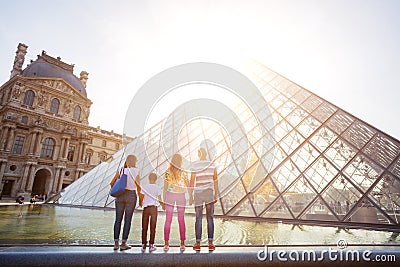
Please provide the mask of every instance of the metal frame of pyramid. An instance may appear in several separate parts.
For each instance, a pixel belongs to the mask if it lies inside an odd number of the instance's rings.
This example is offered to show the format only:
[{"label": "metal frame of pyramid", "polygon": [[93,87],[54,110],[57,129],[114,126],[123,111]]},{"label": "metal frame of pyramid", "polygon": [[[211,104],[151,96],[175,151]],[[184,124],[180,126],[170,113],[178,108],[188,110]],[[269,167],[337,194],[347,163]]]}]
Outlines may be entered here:
[{"label": "metal frame of pyramid", "polygon": [[[216,215],[234,219],[248,219],[281,221],[299,224],[313,224],[381,230],[400,231],[400,142],[388,135],[258,63],[249,77],[260,90],[266,101],[254,99],[254,103],[250,103],[256,114],[268,108],[271,112],[264,116],[272,116],[275,128],[265,130],[262,137],[259,130],[250,123],[248,111],[239,104],[235,109],[243,128],[237,126],[238,118],[225,118],[227,124],[237,128],[229,138],[217,127],[210,127],[205,120],[179,129],[173,126],[182,124],[193,110],[184,106],[128,144],[124,149],[115,154],[110,162],[103,162],[69,186],[61,193],[57,203],[65,205],[106,208],[114,208],[114,199],[108,195],[109,183],[118,167],[121,158],[128,154],[134,154],[138,156],[142,182],[146,183],[148,174],[153,171],[162,174],[168,166],[168,156],[175,151],[165,151],[177,144],[165,144],[181,131],[180,152],[184,157],[191,158],[201,140],[212,138],[215,148],[215,160],[218,166],[221,199],[215,208]],[[264,145],[266,137],[274,146]],[[159,178],[158,182],[161,186],[164,182]],[[233,145],[240,148],[234,152]]]}]

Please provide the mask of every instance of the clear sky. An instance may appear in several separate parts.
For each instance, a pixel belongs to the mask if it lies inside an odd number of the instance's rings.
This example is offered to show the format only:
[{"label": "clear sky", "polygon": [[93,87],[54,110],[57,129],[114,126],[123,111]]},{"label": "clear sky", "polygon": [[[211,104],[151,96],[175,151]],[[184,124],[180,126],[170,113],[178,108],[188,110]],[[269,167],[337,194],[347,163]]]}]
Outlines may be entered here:
[{"label": "clear sky", "polygon": [[93,102],[89,121],[92,126],[100,125],[104,129],[122,132],[125,113],[137,89],[152,76],[165,69],[179,64],[197,61],[209,61],[223,64],[236,57],[255,59],[286,77],[393,136],[400,139],[400,85],[400,1],[379,0],[313,1],[309,0],[277,1],[130,1],[73,0],[67,1],[56,0],[16,1],[0,0],[0,83],[8,80],[18,42],[23,42],[29,46],[24,66],[44,49],[49,55],[61,57],[64,62],[75,64],[75,73],[78,77],[81,70],[89,71],[88,96]]}]

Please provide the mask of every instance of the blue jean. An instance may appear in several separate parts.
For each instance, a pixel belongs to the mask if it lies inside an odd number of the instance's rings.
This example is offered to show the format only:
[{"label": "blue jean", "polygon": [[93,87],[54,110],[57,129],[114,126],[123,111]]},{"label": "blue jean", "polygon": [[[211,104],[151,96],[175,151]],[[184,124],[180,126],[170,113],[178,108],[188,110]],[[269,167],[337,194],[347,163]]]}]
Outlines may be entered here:
[{"label": "blue jean", "polygon": [[207,226],[208,236],[208,241],[212,241],[214,237],[214,194],[212,189],[208,189],[203,191],[198,192],[194,191],[194,199],[196,219],[195,222],[195,230],[196,242],[200,242],[202,235],[202,226],[203,208],[205,203],[206,211]]},{"label": "blue jean", "polygon": [[119,241],[122,220],[124,217],[124,224],[122,238],[122,242],[126,242],[128,238],[131,226],[132,219],[134,210],[136,206],[137,198],[136,191],[125,190],[125,192],[120,196],[116,198],[115,203],[116,217],[114,225],[114,241]]}]

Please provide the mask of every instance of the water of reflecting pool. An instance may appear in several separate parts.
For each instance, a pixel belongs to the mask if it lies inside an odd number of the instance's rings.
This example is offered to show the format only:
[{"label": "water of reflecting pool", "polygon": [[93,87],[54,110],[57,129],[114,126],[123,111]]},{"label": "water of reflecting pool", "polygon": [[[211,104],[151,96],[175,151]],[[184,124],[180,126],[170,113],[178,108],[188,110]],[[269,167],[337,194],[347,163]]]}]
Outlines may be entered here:
[{"label": "water of reflecting pool", "polygon": [[[85,209],[48,205],[26,205],[20,206],[0,206],[0,244],[111,244],[113,239],[112,232],[115,212],[111,210],[104,210]],[[335,227],[305,226],[296,226],[279,223],[227,220],[215,218],[215,243],[227,245],[250,245],[274,244],[278,245],[295,244],[334,244],[340,239],[344,239],[350,244],[375,244],[400,243],[400,238],[389,232],[362,230],[339,230]],[[139,244],[141,235],[141,212],[137,211],[134,215],[129,241],[130,244]],[[194,240],[194,219],[192,215],[185,216],[187,232],[187,244],[192,244]],[[156,244],[163,244],[163,227],[165,219],[164,213],[159,213],[157,225]],[[177,219],[174,214],[171,232],[170,244],[179,244],[179,235]],[[203,218],[203,238],[206,242],[206,222]]]}]

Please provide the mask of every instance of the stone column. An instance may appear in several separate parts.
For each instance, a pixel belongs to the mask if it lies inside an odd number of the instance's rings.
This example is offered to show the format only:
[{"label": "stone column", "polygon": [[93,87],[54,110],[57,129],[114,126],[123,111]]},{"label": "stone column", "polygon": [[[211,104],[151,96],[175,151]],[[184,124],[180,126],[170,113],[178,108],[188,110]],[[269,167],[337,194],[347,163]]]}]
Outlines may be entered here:
[{"label": "stone column", "polygon": [[81,162],[84,162],[85,158],[87,143],[85,142],[84,141],[83,145],[81,157]]},{"label": "stone column", "polygon": [[83,154],[83,150],[84,144],[81,140],[79,143],[79,147],[78,151],[77,160],[78,163],[82,162]]},{"label": "stone column", "polygon": [[32,192],[32,189],[35,177],[36,171],[35,165],[37,164],[32,164],[31,167],[29,178],[26,189],[27,192]]},{"label": "stone column", "polygon": [[[0,160],[0,183],[2,184],[1,182],[3,178],[6,165],[7,161],[8,160]],[[2,191],[2,187],[1,189],[0,191]]]},{"label": "stone column", "polygon": [[73,182],[74,181],[75,181],[81,176],[82,170],[81,169],[77,169],[75,175]]},{"label": "stone column", "polygon": [[7,143],[6,143],[8,135],[8,134],[10,127],[6,125],[4,127],[3,125],[2,135],[0,141],[0,151],[6,150],[5,149],[5,147]]},{"label": "stone column", "polygon": [[41,141],[43,133],[41,130],[40,132],[38,132],[35,144],[35,153],[34,153],[36,157],[40,157],[41,147]]},{"label": "stone column", "polygon": [[62,137],[61,142],[60,148],[58,156],[58,160],[61,160],[63,158],[63,154],[65,142],[65,137]]},{"label": "stone column", "polygon": [[68,138],[70,137],[66,138],[65,147],[63,157],[64,161],[65,160],[67,159],[68,151],[70,142],[70,138]]},{"label": "stone column", "polygon": [[57,191],[58,184],[58,180],[60,175],[61,169],[62,171],[61,167],[56,167],[56,171],[54,176],[52,180],[51,178],[51,183],[50,187],[51,189],[51,193],[56,193]]},{"label": "stone column", "polygon": [[28,161],[25,165],[25,166],[21,182],[19,188],[19,192],[25,192],[25,188],[28,186],[26,185],[29,173],[31,167],[31,163],[29,162]]},{"label": "stone column", "polygon": [[6,152],[10,152],[12,150],[12,146],[14,141],[15,135],[15,126],[11,126],[9,131],[9,135],[8,136],[5,150]]},{"label": "stone column", "polygon": [[34,152],[36,151],[34,151],[36,139],[37,137],[37,132],[35,131],[34,130],[31,134],[31,139],[30,141],[28,154],[30,155],[34,155]]},{"label": "stone column", "polygon": [[57,192],[60,192],[62,188],[63,180],[63,175],[62,170],[59,174],[58,183]]},{"label": "stone column", "polygon": [[82,156],[83,144],[82,140],[79,144],[79,148],[78,153],[77,161],[79,164],[82,160],[81,161]]}]

